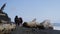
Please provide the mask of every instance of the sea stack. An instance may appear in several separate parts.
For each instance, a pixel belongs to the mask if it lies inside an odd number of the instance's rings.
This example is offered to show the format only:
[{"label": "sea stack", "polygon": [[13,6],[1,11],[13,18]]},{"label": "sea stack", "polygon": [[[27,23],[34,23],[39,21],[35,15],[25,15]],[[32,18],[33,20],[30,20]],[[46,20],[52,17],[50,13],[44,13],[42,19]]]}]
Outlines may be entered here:
[{"label": "sea stack", "polygon": [[6,3],[4,4],[3,5],[0,9],[0,23],[10,23],[11,21],[11,19],[9,18],[7,13],[3,12],[4,8],[6,5]]}]

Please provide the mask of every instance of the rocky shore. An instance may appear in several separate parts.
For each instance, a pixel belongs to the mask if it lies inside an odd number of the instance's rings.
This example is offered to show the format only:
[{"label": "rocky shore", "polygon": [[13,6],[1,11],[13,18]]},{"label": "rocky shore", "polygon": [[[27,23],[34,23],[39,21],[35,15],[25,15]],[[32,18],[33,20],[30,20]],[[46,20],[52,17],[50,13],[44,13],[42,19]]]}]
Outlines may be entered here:
[{"label": "rocky shore", "polygon": [[[11,20],[7,13],[6,13],[3,11],[5,6],[6,6],[6,3],[4,4],[3,5],[0,9],[0,34],[60,34],[60,31],[58,30],[53,30],[53,27],[50,25],[49,26],[50,23],[50,21],[46,21],[46,20],[41,23],[45,28],[47,27],[47,28],[51,28],[52,27],[52,31],[51,29],[48,30],[44,29],[39,29],[31,28],[27,28],[19,26],[18,27],[17,25],[15,30],[15,25],[11,24]],[[30,26],[33,25],[31,26],[36,26],[36,22],[35,21],[37,19],[34,19],[34,20],[33,19],[31,23],[30,21]],[[4,25],[1,25],[2,24]],[[12,31],[12,29],[13,29],[13,30]],[[48,25],[48,26],[47,26],[47,25]]]},{"label": "rocky shore", "polygon": [[43,30],[35,29],[33,28],[34,29],[30,28],[19,27],[17,26],[15,30],[10,33],[11,34],[60,34],[60,31],[58,30]]}]

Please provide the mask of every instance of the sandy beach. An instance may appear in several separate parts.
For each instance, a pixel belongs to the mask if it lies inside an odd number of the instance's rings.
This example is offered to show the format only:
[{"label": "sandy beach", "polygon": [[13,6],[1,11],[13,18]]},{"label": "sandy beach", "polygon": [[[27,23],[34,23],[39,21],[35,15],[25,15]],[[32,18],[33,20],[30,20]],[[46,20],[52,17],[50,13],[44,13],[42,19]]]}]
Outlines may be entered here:
[{"label": "sandy beach", "polygon": [[20,27],[16,27],[16,29],[9,34],[60,34],[60,30],[42,30],[36,29],[32,28],[34,29],[28,28]]}]

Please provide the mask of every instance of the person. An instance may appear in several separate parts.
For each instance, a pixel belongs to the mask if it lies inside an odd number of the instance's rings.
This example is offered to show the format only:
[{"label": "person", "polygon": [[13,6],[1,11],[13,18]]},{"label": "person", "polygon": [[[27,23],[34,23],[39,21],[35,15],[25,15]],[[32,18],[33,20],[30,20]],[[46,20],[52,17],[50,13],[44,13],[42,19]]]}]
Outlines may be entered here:
[{"label": "person", "polygon": [[18,24],[18,16],[15,16],[14,20],[16,25]]},{"label": "person", "polygon": [[19,19],[18,24],[19,25],[21,25],[23,21],[21,16],[20,18],[19,16],[18,21]]},{"label": "person", "polygon": [[22,17],[21,18],[20,16],[19,21],[22,25],[23,19],[22,21]]}]

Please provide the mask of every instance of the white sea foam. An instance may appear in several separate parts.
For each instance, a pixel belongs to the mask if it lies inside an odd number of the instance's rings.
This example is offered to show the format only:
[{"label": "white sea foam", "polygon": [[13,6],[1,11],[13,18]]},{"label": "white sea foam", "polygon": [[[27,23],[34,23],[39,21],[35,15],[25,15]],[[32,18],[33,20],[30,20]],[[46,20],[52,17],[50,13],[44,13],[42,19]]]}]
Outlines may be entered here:
[{"label": "white sea foam", "polygon": [[54,30],[60,30],[60,26],[54,26]]}]

